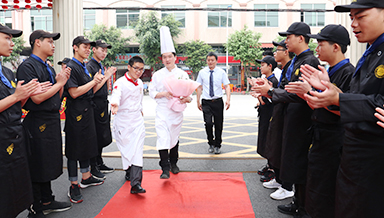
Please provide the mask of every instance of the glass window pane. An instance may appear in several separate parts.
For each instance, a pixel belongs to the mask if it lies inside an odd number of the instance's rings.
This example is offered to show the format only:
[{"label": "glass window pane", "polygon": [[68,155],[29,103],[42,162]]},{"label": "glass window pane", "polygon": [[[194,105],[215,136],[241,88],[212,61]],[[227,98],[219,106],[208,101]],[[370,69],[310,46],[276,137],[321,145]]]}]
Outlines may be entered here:
[{"label": "glass window pane", "polygon": [[117,8],[116,13],[127,13],[127,10],[118,9]]},{"label": "glass window pane", "polygon": [[217,12],[209,12],[208,15],[208,27],[219,27],[219,13]]},{"label": "glass window pane", "polygon": [[127,24],[128,20],[127,19],[127,15],[117,15],[116,18],[116,27],[119,28],[127,28]]},{"label": "glass window pane", "polygon": [[129,17],[129,28],[134,28],[136,26],[139,16],[138,14],[130,14],[128,15]]}]

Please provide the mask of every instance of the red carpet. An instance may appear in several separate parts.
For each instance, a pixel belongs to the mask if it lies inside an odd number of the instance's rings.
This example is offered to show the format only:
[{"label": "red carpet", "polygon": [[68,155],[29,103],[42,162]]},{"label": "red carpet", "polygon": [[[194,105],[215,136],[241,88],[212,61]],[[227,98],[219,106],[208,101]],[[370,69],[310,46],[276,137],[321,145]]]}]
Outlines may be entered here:
[{"label": "red carpet", "polygon": [[141,194],[130,194],[130,183],[126,182],[96,217],[105,217],[156,218],[168,217],[177,218],[251,218],[255,217],[245,183],[243,179],[242,173],[194,173],[182,172],[176,175],[172,174],[169,180],[161,180],[159,177],[162,171],[156,170],[144,171],[142,187],[146,189],[147,193]]}]

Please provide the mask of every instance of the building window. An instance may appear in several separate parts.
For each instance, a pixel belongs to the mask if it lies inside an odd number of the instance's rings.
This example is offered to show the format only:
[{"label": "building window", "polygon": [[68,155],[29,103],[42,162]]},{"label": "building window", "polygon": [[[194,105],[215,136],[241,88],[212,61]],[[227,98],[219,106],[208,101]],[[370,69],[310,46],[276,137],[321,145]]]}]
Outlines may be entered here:
[{"label": "building window", "polygon": [[0,23],[1,23],[7,26],[12,29],[12,12],[10,11],[1,11],[0,14]]},{"label": "building window", "polygon": [[[257,27],[278,27],[278,12],[261,11],[257,11],[254,15],[254,26]],[[279,8],[278,4],[255,4],[254,7],[254,9],[277,9]]]},{"label": "building window", "polygon": [[220,45],[216,46],[212,46],[212,50],[214,50],[214,52],[221,54],[225,54],[226,52],[225,47]]},{"label": "building window", "polygon": [[[325,24],[325,12],[301,12],[301,21],[306,23],[310,26],[314,26],[315,27],[320,26],[324,26]],[[301,8],[304,9],[321,9],[325,10],[325,4],[301,4]]]},{"label": "building window", "polygon": [[[210,11],[212,12],[208,12],[208,27],[227,27],[227,16],[228,18],[228,27],[232,27],[232,12],[222,11]],[[226,8],[231,7],[231,5],[207,5],[207,8]]]},{"label": "building window", "polygon": [[126,29],[134,29],[139,19],[140,10],[116,10],[116,26],[117,28]]},{"label": "building window", "polygon": [[84,28],[85,30],[89,30],[93,28],[93,27],[96,22],[96,11],[94,10],[83,10],[84,22]]},{"label": "building window", "polygon": [[52,10],[48,9],[49,10],[31,10],[31,21],[32,31],[39,30],[39,29],[47,31],[52,32],[53,28],[52,19]]},{"label": "building window", "polygon": [[[185,12],[183,11],[161,11],[161,16],[162,18],[168,15],[173,15],[175,18],[177,22],[178,20],[181,24],[178,26],[181,28],[185,28]],[[185,6],[161,6],[161,8],[185,8]]]}]

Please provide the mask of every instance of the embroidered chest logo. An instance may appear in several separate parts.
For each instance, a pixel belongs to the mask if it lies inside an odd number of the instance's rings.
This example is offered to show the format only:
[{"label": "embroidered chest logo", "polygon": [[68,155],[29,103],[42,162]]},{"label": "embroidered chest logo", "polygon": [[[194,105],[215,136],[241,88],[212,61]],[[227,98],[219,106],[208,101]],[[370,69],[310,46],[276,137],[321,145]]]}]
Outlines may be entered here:
[{"label": "embroidered chest logo", "polygon": [[10,156],[12,153],[14,148],[14,144],[12,142],[11,146],[10,144],[6,150]]},{"label": "embroidered chest logo", "polygon": [[46,127],[46,124],[44,124],[40,126],[39,127],[40,132],[41,132],[45,131]]},{"label": "embroidered chest logo", "polygon": [[16,85],[14,81],[11,81],[11,84],[13,88],[16,88]]},{"label": "embroidered chest logo", "polygon": [[384,78],[384,65],[379,65],[375,70],[375,76],[380,79]]},{"label": "embroidered chest logo", "polygon": [[76,120],[79,121],[82,119],[82,115],[80,115],[76,117]]},{"label": "embroidered chest logo", "polygon": [[105,113],[103,112],[99,115],[102,117],[104,117]]},{"label": "embroidered chest logo", "polygon": [[299,71],[301,70],[297,69],[295,72],[295,75],[298,76],[299,75]]}]

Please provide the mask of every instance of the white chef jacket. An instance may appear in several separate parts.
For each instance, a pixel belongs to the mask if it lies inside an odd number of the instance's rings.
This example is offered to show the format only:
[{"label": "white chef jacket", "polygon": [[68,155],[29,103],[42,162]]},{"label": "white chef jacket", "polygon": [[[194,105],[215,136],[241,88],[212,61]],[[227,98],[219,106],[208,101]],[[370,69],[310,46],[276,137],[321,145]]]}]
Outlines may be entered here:
[{"label": "white chef jacket", "polygon": [[168,99],[164,97],[155,99],[155,96],[160,92],[167,91],[163,83],[164,79],[172,75],[179,79],[190,79],[187,73],[179,68],[175,67],[172,71],[167,71],[169,70],[165,67],[153,73],[151,82],[149,86],[149,95],[157,101],[156,113],[155,126],[157,135],[157,139],[156,146],[158,150],[169,149],[174,147],[178,141],[182,125],[183,117],[183,112],[176,112],[172,110],[167,107]]},{"label": "white chef jacket", "polygon": [[116,141],[116,143],[121,153],[123,168],[125,170],[132,165],[143,167],[143,151],[145,135],[145,131],[144,120],[142,115],[143,83],[139,78],[137,81],[138,85],[136,86],[124,76],[123,76],[114,83],[114,89],[109,102],[119,105],[118,110],[114,118],[112,133]]}]

